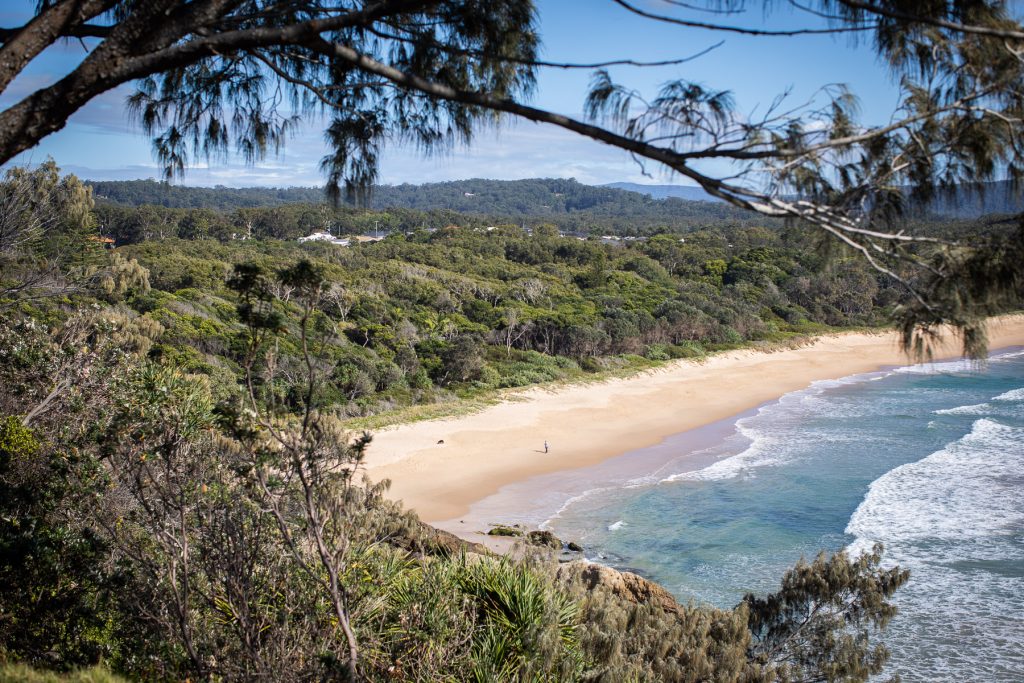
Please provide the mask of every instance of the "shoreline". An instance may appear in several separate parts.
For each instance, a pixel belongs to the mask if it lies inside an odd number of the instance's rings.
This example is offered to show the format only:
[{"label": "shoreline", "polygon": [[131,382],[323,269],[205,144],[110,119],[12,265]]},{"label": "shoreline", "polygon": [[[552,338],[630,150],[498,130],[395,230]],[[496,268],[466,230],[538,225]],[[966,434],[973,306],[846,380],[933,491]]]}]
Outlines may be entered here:
[{"label": "shoreline", "polygon": [[[730,420],[813,382],[914,364],[898,350],[896,334],[851,332],[822,336],[803,347],[773,351],[739,350],[713,356],[702,362],[680,360],[653,371],[599,383],[548,389],[534,387],[472,415],[401,425],[376,432],[367,457],[367,473],[373,480],[392,479],[389,498],[402,501],[425,521],[479,543],[488,522],[506,522],[502,519],[465,518],[473,505],[493,496],[504,488],[548,475],[571,474],[660,444],[673,437],[692,438],[693,431]],[[989,330],[991,350],[1024,345],[1024,314],[992,319]],[[954,339],[947,339],[935,352],[936,359],[961,357]],[[511,543],[503,539],[494,549],[503,550]],[[550,444],[549,452],[544,454],[544,441]]]},{"label": "shoreline", "polygon": [[[536,476],[504,485],[498,492],[482,500],[472,503],[466,513],[458,518],[430,523],[434,527],[454,534],[468,541],[479,543],[500,554],[508,553],[516,539],[487,535],[487,531],[496,524],[519,524],[526,529],[552,530],[549,525],[574,503],[606,491],[619,491],[624,484],[661,479],[667,471],[676,474],[700,470],[721,459],[728,440],[736,436],[738,420],[756,415],[762,407],[774,403],[769,401],[751,409],[699,427],[667,437],[657,444],[625,452],[598,463]],[[576,539],[562,538],[565,543]]]}]

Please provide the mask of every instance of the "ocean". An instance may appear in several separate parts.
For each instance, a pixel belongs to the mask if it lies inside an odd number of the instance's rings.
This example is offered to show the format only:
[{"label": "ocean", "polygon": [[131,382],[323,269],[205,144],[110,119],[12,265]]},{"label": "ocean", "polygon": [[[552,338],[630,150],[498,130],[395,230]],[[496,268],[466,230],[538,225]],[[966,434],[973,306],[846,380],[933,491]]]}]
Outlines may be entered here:
[{"label": "ocean", "polygon": [[893,653],[886,674],[899,673],[905,681],[1018,681],[1024,677],[1024,351],[1010,350],[996,354],[982,365],[959,361],[899,368],[813,384],[738,418],[581,470],[536,478],[502,492],[476,512],[512,520],[510,501],[532,500],[517,518],[552,529],[559,537],[583,544],[590,559],[639,573],[669,588],[680,600],[734,606],[746,592],[767,593],[777,589],[780,577],[800,559],[846,547],[855,554],[877,542],[885,543],[885,561],[911,570],[910,582],[895,595],[900,612],[882,637]]}]

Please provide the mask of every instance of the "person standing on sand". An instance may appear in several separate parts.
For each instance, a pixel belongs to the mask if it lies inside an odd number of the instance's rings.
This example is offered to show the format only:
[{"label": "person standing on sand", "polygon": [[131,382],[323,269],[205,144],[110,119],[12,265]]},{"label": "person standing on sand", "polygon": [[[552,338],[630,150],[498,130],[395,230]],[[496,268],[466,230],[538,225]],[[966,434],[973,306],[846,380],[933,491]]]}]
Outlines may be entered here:
[{"label": "person standing on sand", "polygon": [[544,452],[546,455],[549,451],[549,448],[548,443],[545,439],[544,444]]}]

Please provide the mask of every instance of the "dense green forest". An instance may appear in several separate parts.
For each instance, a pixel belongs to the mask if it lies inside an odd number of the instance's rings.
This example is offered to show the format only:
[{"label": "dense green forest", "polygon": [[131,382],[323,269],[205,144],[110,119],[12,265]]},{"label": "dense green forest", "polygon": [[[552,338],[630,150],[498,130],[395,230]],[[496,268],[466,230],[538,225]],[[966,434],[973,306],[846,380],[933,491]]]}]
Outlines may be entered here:
[{"label": "dense green forest", "polygon": [[[418,185],[374,186],[368,194],[368,206],[386,215],[435,217],[450,216],[449,223],[469,218],[483,225],[513,223],[528,227],[543,223],[556,224],[561,230],[586,234],[612,233],[622,235],[650,234],[655,232],[688,230],[709,224],[765,225],[765,220],[723,203],[699,202],[677,199],[657,200],[643,194],[607,187],[588,186],[571,179],[540,179],[505,181],[475,179]],[[151,181],[108,181],[92,183],[99,203],[133,207],[147,205],[179,209],[211,209],[227,211],[294,204],[314,205],[324,203],[322,188],[267,189],[263,188],[204,188],[177,186]]]},{"label": "dense green forest", "polygon": [[217,210],[230,210],[238,208],[268,207],[288,203],[321,203],[324,198],[323,187],[311,187],[268,188],[264,187],[234,188],[219,186],[210,188],[181,186],[150,179],[146,180],[112,181],[86,181],[94,190],[95,200],[100,203],[107,202],[128,206],[139,206],[145,204],[174,208],[203,208]]},{"label": "dense green forest", "polygon": [[[691,357],[748,343],[768,344],[832,327],[879,325],[900,293],[858,258],[842,257],[827,261],[805,246],[810,238],[806,231],[734,227],[608,243],[562,236],[550,225],[527,232],[515,226],[448,225],[436,230],[395,231],[382,241],[345,247],[280,239],[210,239],[227,232],[231,216],[215,212],[197,235],[188,213],[145,207],[124,210],[124,221],[154,231],[159,215],[182,216],[177,231],[121,247],[117,253],[147,269],[150,292],[129,297],[121,305],[129,316],[152,321],[161,331],[148,355],[210,377],[217,393],[234,384],[239,370],[231,341],[240,331],[233,309],[238,299],[225,282],[236,264],[254,263],[271,272],[282,264],[308,259],[329,281],[324,312],[331,318],[338,338],[322,351],[337,366],[323,400],[346,416],[366,416],[396,407],[450,400],[462,396],[682,357]],[[256,236],[274,230],[283,238],[306,233],[301,217],[316,220],[320,214],[298,204],[253,212]],[[346,226],[354,231],[383,214],[354,212]],[[295,222],[274,223],[287,213]],[[223,230],[212,229],[218,219],[226,222]]]},{"label": "dense green forest", "polygon": [[[385,215],[396,214],[405,217],[420,215],[425,226],[440,216],[473,220],[482,224],[513,223],[529,227],[544,222],[555,224],[563,230],[588,234],[612,233],[622,235],[652,234],[659,231],[681,231],[714,225],[777,225],[772,219],[760,218],[719,201],[711,201],[699,188],[621,183],[593,187],[570,179],[533,179],[510,181],[475,179],[436,183],[373,186],[367,197],[367,206]],[[322,187],[263,188],[187,187],[149,180],[92,182],[98,203],[129,207],[150,206],[178,209],[201,209],[229,212],[239,209],[266,208],[289,204],[322,205],[325,201]],[[1019,213],[1022,205],[1020,190],[1007,180],[940,194],[923,207],[908,206],[908,211],[920,220],[971,219],[986,215]]]},{"label": "dense green forest", "polygon": [[[113,250],[99,236],[111,206],[95,207],[88,187],[47,164],[32,171],[13,169],[0,186],[0,636],[0,676],[18,676],[20,664],[61,671],[97,664],[135,680],[728,681],[866,680],[884,667],[887,652],[870,638],[895,612],[889,598],[907,578],[905,571],[881,568],[879,553],[852,559],[841,553],[796,566],[773,596],[748,596],[731,611],[676,604],[664,590],[626,573],[604,584],[579,564],[559,566],[548,548],[529,548],[520,559],[499,558],[427,527],[385,497],[386,484],[365,481],[361,464],[372,436],[353,427],[406,406],[432,406],[544,381],[584,378],[745,345],[788,343],[810,332],[883,323],[905,295],[853,255],[816,248],[803,228],[729,225],[608,243],[562,236],[554,226],[487,226],[457,215],[438,229],[393,230],[386,239],[344,247],[276,238],[269,227],[241,240],[238,230],[182,232],[183,217],[201,214],[230,225],[238,211],[118,207],[120,220],[139,229]],[[282,210],[323,215],[316,206],[252,208],[267,227]],[[352,219],[381,221],[381,212],[345,210]],[[1002,233],[1004,224],[956,228]]]}]

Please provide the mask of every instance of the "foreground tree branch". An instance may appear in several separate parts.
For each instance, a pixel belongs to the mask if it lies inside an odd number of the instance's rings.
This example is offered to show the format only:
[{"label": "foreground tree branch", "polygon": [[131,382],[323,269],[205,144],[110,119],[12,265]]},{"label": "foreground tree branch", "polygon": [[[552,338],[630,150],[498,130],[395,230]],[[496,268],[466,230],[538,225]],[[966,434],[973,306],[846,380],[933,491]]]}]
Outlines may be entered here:
[{"label": "foreground tree branch", "polygon": [[[326,4],[299,0],[156,0],[142,4],[111,0],[67,0],[47,4],[25,26],[0,31],[0,92],[45,48],[72,35],[97,40],[80,64],[57,82],[33,92],[0,113],[0,160],[7,161],[65,125],[67,118],[98,95],[131,82],[137,85],[128,109],[153,138],[155,155],[170,176],[198,159],[224,156],[233,147],[250,163],[281,147],[302,115],[327,115],[329,152],[322,161],[330,196],[358,199],[375,180],[382,146],[390,142],[412,143],[427,153],[471,140],[475,129],[508,115],[561,128],[657,163],[731,204],[765,215],[811,223],[906,287],[910,330],[949,322],[980,343],[967,345],[972,355],[985,353],[977,316],[967,310],[997,309],[1007,289],[995,281],[977,283],[974,302],[965,307],[941,299],[934,277],[950,282],[979,274],[965,272],[960,250],[994,254],[998,246],[958,244],[900,230],[900,217],[908,206],[1001,176],[1024,178],[1024,150],[1019,129],[1024,118],[1024,31],[1002,0],[933,3],[918,8],[896,0],[822,0],[796,10],[810,25],[778,30],[746,28],[730,20],[744,8],[727,3],[670,3],[661,15],[624,0],[608,0],[633,16],[692,30],[790,40],[804,34],[853,34],[872,37],[875,49],[899,77],[902,99],[891,120],[878,126],[858,122],[856,97],[841,87],[825,87],[812,102],[782,112],[783,93],[759,119],[736,110],[730,93],[683,80],[667,83],[655,97],[646,98],[598,71],[586,103],[587,121],[527,104],[538,69],[679,64],[695,55],[657,60],[614,59],[588,64],[539,60],[536,18],[531,0],[482,3],[441,0],[338,0]],[[712,161],[726,164],[727,172],[707,171]]]}]

